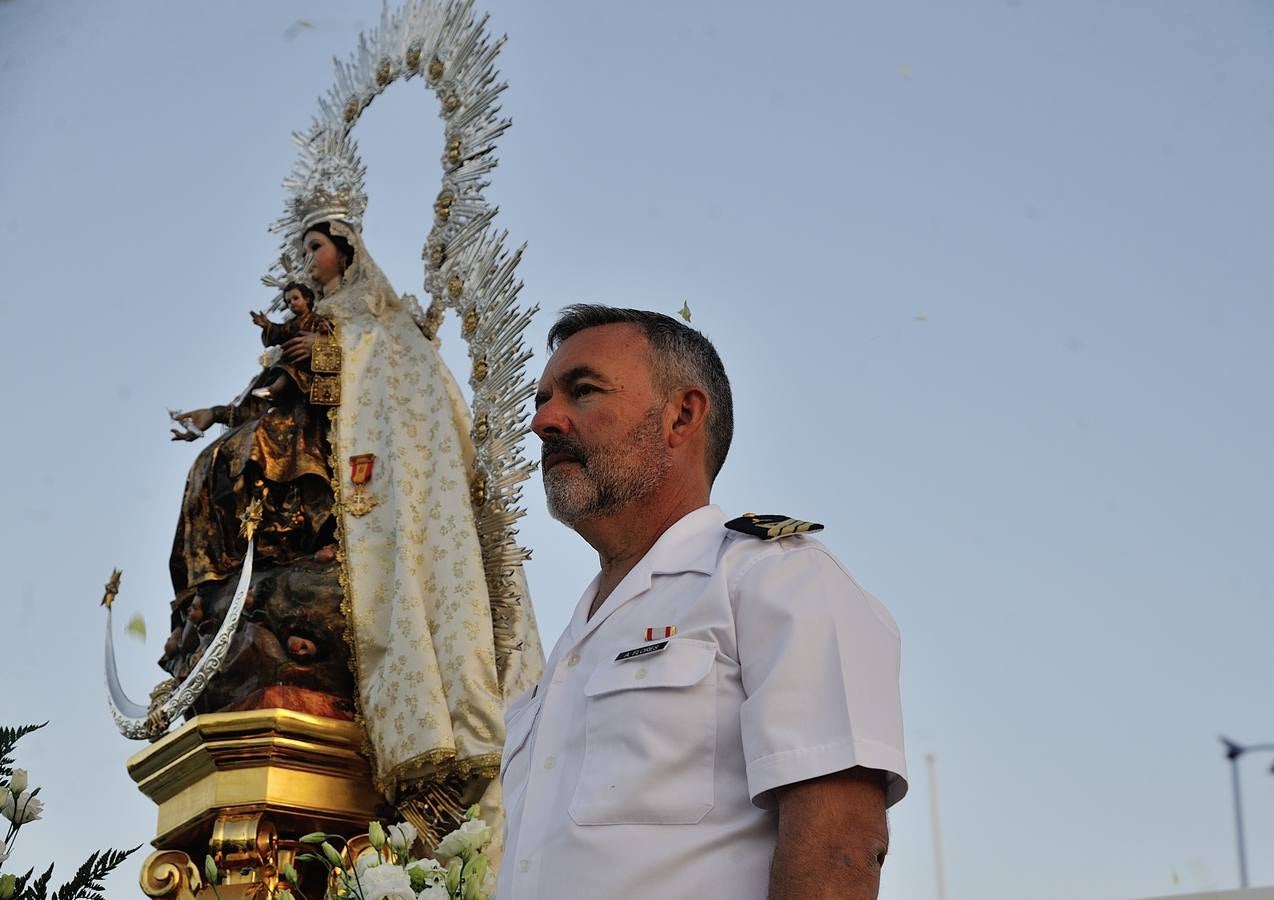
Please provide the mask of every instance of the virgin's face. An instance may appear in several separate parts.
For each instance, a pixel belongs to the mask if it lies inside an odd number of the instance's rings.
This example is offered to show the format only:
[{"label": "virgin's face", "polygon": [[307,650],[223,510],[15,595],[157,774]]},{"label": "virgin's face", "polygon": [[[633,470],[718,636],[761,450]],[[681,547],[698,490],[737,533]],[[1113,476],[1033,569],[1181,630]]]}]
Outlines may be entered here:
[{"label": "virgin's face", "polygon": [[311,275],[321,285],[325,285],[342,274],[345,268],[345,261],[343,256],[330,239],[322,233],[317,231],[306,232],[304,240],[304,247],[311,260]]}]

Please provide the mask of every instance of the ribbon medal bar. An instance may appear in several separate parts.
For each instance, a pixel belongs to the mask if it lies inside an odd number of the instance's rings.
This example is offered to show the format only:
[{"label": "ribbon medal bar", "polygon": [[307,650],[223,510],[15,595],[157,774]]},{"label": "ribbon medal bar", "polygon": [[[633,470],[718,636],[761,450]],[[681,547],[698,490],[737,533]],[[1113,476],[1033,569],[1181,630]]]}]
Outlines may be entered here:
[{"label": "ribbon medal bar", "polygon": [[366,486],[372,478],[375,460],[375,454],[368,453],[350,456],[350,462],[351,470],[350,479],[354,487],[353,493],[346,501],[346,507],[353,516],[362,516],[367,514],[376,506],[378,501],[374,495],[367,491]]}]

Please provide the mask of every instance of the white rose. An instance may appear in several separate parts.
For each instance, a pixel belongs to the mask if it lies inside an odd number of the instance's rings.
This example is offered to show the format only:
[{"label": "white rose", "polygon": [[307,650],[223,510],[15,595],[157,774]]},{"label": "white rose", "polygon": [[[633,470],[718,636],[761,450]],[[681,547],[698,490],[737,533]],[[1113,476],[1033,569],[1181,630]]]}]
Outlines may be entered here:
[{"label": "white rose", "polygon": [[378,866],[382,861],[378,852],[370,848],[365,850],[359,855],[355,861],[355,869],[357,876],[361,878],[367,869]]},{"label": "white rose", "polygon": [[27,770],[20,768],[15,768],[12,773],[9,783],[9,790],[15,795],[20,794],[28,788],[28,774]]},{"label": "white rose", "polygon": [[400,866],[387,864],[367,868],[358,878],[358,884],[361,884],[363,900],[416,900],[416,894],[411,888],[409,876]]},{"label": "white rose", "polygon": [[465,856],[486,846],[492,838],[493,829],[480,819],[467,821],[440,841],[436,850],[436,855],[444,857],[454,857]]},{"label": "white rose", "polygon": [[421,869],[424,876],[440,878],[444,876],[445,871],[438,861],[432,858],[427,858],[420,860],[415,860],[411,862],[405,867],[409,874],[415,869]]},{"label": "white rose", "polygon": [[416,900],[451,900],[451,896],[447,890],[445,884],[436,884],[426,888],[416,896]]},{"label": "white rose", "polygon": [[406,822],[390,826],[387,830],[389,843],[398,850],[408,851],[417,838],[417,831],[414,826]]},{"label": "white rose", "polygon": [[39,819],[43,810],[43,805],[42,801],[33,796],[33,792],[29,789],[24,791],[16,797],[8,789],[3,792],[4,796],[3,803],[0,807],[0,813],[17,825],[21,825]]},{"label": "white rose", "polygon": [[419,891],[444,881],[446,873],[437,861],[431,858],[422,860],[413,860],[404,867],[408,873],[413,889]]}]

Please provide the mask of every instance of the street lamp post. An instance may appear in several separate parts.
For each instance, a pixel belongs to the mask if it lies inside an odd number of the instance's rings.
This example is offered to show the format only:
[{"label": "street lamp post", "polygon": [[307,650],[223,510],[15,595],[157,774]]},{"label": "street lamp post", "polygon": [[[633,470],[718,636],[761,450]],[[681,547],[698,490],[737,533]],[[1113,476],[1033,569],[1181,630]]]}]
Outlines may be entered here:
[{"label": "street lamp post", "polygon": [[1233,800],[1235,815],[1241,889],[1249,887],[1248,879],[1238,764],[1239,758],[1246,753],[1263,751],[1274,752],[1274,744],[1270,743],[1249,745],[1241,745],[1223,736],[1218,736],[1225,748],[1225,754],[1231,765]]}]

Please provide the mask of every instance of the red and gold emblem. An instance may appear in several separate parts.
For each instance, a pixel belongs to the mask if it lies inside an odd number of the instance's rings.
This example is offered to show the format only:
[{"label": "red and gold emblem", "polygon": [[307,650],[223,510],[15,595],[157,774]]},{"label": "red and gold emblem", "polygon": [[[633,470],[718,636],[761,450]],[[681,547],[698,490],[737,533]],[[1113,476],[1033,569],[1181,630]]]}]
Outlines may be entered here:
[{"label": "red and gold emblem", "polygon": [[377,504],[377,499],[366,489],[373,475],[376,454],[366,453],[351,456],[349,460],[350,464],[350,480],[354,489],[345,502],[346,507],[353,516],[363,516],[370,512]]}]

